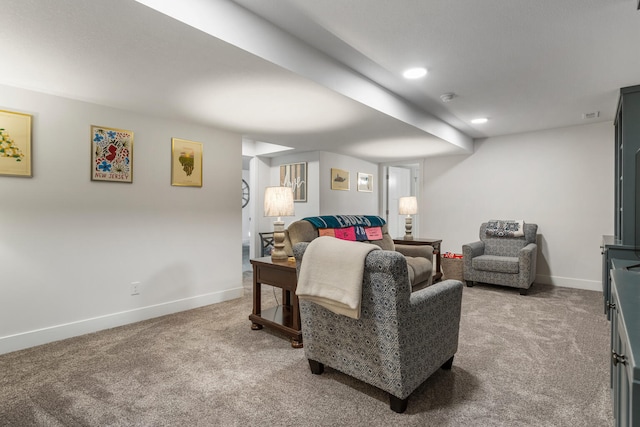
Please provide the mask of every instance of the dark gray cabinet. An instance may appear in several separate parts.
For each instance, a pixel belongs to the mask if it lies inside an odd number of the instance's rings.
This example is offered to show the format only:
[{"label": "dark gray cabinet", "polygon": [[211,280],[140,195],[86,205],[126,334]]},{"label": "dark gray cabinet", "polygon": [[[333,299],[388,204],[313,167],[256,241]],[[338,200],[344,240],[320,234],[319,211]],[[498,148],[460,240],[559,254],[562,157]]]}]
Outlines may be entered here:
[{"label": "dark gray cabinet", "polygon": [[613,259],[611,277],[611,376],[611,382],[615,421],[616,427],[640,426],[640,368],[637,361],[640,356],[640,313],[638,309],[640,305],[640,271],[628,271],[626,267],[639,264],[634,261]]},{"label": "dark gray cabinet", "polygon": [[614,228],[615,234],[611,236],[603,236],[602,250],[603,260],[602,278],[604,310],[610,319],[609,306],[611,299],[611,287],[609,271],[611,267],[611,259],[616,258],[621,259],[640,260],[640,227],[640,179],[640,115],[640,85],[621,88],[616,114],[615,124],[615,167],[614,186],[615,190],[614,203]]},{"label": "dark gray cabinet", "polygon": [[[640,260],[640,85],[621,89],[615,121],[614,231],[616,235],[603,237],[602,247],[604,311],[611,322],[611,383],[616,427],[640,426],[640,369],[636,361],[640,354]],[[631,271],[632,265],[636,271]]]},{"label": "dark gray cabinet", "polygon": [[604,312],[609,320],[611,319],[610,307],[611,301],[611,278],[610,271],[612,267],[612,260],[614,259],[635,261],[636,262],[640,262],[634,245],[625,245],[618,239],[614,236],[606,235],[603,238],[601,248],[603,268],[602,269],[602,284],[603,290]]},{"label": "dark gray cabinet", "polygon": [[634,245],[636,238],[636,194],[640,193],[636,187],[638,178],[636,172],[637,162],[636,155],[640,149],[640,85],[620,89],[620,94],[615,122],[615,206],[614,211],[615,219],[614,223],[615,237],[622,245]]}]

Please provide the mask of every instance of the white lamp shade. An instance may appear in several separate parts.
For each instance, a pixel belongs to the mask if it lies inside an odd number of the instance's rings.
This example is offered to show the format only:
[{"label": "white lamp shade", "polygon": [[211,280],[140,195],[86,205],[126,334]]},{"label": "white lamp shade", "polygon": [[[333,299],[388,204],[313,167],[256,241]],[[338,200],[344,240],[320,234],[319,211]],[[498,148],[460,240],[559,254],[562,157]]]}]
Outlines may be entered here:
[{"label": "white lamp shade", "polygon": [[418,213],[417,198],[414,196],[410,196],[406,197],[399,197],[399,214],[406,215],[412,215]]},{"label": "white lamp shade", "polygon": [[293,197],[293,193],[291,187],[265,187],[264,204],[264,216],[271,217],[292,216],[295,214]]}]

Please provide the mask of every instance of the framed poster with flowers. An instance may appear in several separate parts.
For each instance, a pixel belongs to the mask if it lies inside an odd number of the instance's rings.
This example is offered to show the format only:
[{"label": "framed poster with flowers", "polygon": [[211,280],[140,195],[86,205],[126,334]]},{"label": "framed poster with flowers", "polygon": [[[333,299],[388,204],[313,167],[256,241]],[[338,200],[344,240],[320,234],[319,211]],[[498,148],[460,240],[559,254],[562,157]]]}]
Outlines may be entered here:
[{"label": "framed poster with flowers", "polygon": [[171,185],[176,186],[185,186],[202,187],[202,167],[203,145],[202,143],[176,138],[172,138],[172,150]]},{"label": "framed poster with flowers", "polygon": [[92,156],[92,168],[91,179],[98,181],[107,181],[131,183],[133,174],[133,143],[134,135],[132,131],[91,125],[91,132]]},{"label": "framed poster with flowers", "polygon": [[0,175],[9,175],[31,177],[31,115],[7,111],[0,111]]}]

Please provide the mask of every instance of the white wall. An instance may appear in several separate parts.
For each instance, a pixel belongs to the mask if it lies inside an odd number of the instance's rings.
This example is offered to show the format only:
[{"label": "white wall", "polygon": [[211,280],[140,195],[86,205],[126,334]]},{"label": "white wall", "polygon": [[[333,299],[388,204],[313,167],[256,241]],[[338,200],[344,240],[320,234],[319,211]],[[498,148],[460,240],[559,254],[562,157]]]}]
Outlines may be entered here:
[{"label": "white wall", "polygon": [[[381,181],[378,171],[378,165],[348,156],[325,152],[320,152],[320,159],[319,181],[320,189],[320,209],[318,215],[346,214],[361,215],[379,215],[379,197]],[[331,190],[331,168],[338,168],[350,172],[350,191]],[[373,174],[373,192],[357,192],[357,172]]]},{"label": "white wall", "polygon": [[[0,177],[0,220],[3,224],[0,239],[1,278],[0,285],[0,353],[181,310],[242,296],[241,219],[239,192],[241,177],[241,139],[239,135],[176,121],[145,116],[125,111],[4,86],[0,86],[0,108],[33,114],[33,178]],[[90,124],[132,130],[134,134],[133,184],[90,181]],[[172,136],[203,142],[203,188],[170,186],[170,150]],[[130,296],[130,283],[140,281],[141,295]]]},{"label": "white wall", "polygon": [[431,158],[425,160],[421,213],[417,217],[424,235],[443,238],[442,251],[460,252],[463,244],[478,240],[478,231],[480,223],[489,219],[519,219],[538,224],[538,246],[537,282],[597,290],[601,289],[601,256],[599,246],[603,234],[613,234],[613,220],[614,130],[611,122],[601,123],[492,138],[476,141],[474,155]]}]

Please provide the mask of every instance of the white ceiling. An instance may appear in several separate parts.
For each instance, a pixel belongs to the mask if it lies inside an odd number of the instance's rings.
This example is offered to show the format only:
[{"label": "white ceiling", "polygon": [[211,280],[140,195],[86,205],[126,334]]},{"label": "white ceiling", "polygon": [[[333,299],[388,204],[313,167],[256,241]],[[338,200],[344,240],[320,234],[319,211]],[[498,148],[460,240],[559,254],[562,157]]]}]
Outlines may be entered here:
[{"label": "white ceiling", "polygon": [[[640,83],[640,17],[636,0],[399,0],[395,1],[371,0],[85,0],[1,0],[0,29],[3,65],[0,69],[0,83],[165,117],[170,117],[228,129],[252,139],[306,150],[324,150],[360,157],[377,163],[437,155],[470,153],[471,139],[613,120],[619,88]],[[400,75],[409,66],[426,66],[430,74],[422,80],[406,81]],[[481,115],[490,118],[485,125],[471,125],[470,120]],[[455,93],[452,102],[442,103],[440,94]],[[601,112],[597,119],[583,120],[583,113]]]}]

